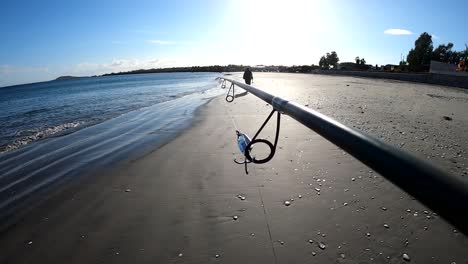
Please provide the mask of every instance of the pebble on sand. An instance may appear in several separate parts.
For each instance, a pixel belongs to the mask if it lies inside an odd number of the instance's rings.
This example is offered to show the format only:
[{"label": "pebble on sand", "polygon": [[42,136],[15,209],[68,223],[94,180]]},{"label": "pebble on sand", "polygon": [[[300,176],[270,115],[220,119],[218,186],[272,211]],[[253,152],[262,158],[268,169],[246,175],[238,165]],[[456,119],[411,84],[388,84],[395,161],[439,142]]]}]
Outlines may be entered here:
[{"label": "pebble on sand", "polygon": [[131,192],[131,189],[126,189],[125,192]]},{"label": "pebble on sand", "polygon": [[410,261],[411,260],[408,254],[404,253],[402,256],[405,261]]},{"label": "pebble on sand", "polygon": [[287,206],[291,205],[291,202],[287,200],[288,201],[284,201],[284,205]]},{"label": "pebble on sand", "polygon": [[233,216],[233,220],[238,220],[238,216],[234,215],[236,216]]},{"label": "pebble on sand", "polygon": [[236,196],[241,200],[245,200],[246,199],[245,196],[240,195]]},{"label": "pebble on sand", "polygon": [[389,225],[388,224],[384,224],[383,226],[388,229],[389,227]]},{"label": "pebble on sand", "polygon": [[322,248],[322,250],[326,249],[326,245],[323,243],[321,241],[318,245],[321,250]]}]

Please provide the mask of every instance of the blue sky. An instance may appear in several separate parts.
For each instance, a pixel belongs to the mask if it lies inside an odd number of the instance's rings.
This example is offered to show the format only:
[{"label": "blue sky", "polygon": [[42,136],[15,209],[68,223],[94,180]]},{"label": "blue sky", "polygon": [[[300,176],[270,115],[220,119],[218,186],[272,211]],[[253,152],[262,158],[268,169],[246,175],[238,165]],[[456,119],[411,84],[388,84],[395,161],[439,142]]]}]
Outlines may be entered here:
[{"label": "blue sky", "polygon": [[468,42],[468,33],[464,21],[468,7],[468,1],[464,0],[442,2],[438,1],[362,0],[214,0],[130,1],[43,1],[10,1],[2,3],[0,11],[0,86],[48,80],[64,75],[84,76],[145,68],[222,64],[276,64],[290,65],[317,64],[321,55],[333,50],[337,52],[341,62],[354,60],[356,56],[364,57],[368,63],[375,64],[398,63],[401,54],[406,55],[418,36],[425,31],[433,35],[434,47],[442,43],[453,42],[455,50],[463,50]]}]

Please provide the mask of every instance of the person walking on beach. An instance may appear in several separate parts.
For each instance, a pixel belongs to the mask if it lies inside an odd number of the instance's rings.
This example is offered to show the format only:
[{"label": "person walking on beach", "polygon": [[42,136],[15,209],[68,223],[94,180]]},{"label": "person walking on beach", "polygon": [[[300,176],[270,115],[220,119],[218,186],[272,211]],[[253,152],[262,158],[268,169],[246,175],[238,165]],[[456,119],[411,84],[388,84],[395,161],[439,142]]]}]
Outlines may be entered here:
[{"label": "person walking on beach", "polygon": [[244,70],[243,79],[244,79],[246,84],[250,85],[252,80],[253,80],[253,75],[250,69],[250,68],[247,67],[245,71]]}]

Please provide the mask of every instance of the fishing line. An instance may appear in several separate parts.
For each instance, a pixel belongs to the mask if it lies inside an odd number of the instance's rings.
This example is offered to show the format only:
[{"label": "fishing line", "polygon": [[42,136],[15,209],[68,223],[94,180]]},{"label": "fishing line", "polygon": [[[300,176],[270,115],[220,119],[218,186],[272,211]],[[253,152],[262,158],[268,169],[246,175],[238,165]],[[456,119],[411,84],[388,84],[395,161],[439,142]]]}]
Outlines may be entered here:
[{"label": "fishing line", "polygon": [[[236,130],[237,140],[238,145],[239,149],[244,156],[244,161],[233,160],[237,164],[244,164],[246,174],[248,174],[247,164],[250,163],[261,164],[265,163],[269,161],[274,157],[279,137],[280,129],[280,121],[281,113],[273,109],[270,113],[267,118],[256,133],[254,137],[250,139],[247,134],[240,132],[240,131],[232,115],[228,112],[227,107],[227,103],[226,103],[226,114],[231,120]],[[257,138],[260,133],[269,121],[275,112],[277,112],[276,132],[275,137],[274,143],[262,138],[258,139]],[[255,144],[266,144],[269,148],[269,154],[266,158],[262,159],[256,159],[254,155],[252,158],[251,152]],[[226,96],[226,102],[234,102],[234,83],[231,83],[230,87]],[[226,88],[226,80],[223,80],[221,88]]]}]

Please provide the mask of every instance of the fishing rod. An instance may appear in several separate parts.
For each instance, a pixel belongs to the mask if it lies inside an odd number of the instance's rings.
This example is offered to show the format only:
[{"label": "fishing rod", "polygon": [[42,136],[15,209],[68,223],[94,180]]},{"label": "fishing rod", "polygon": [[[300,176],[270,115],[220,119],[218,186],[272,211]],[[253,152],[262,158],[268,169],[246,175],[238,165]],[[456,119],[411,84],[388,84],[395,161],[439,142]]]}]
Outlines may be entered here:
[{"label": "fishing rod", "polygon": [[[247,164],[252,163],[258,164],[262,164],[267,162],[271,160],[275,154],[280,131],[280,125],[281,113],[277,111],[274,108],[269,115],[255,135],[252,139],[246,134],[239,131],[233,120],[234,125],[236,128],[237,141],[239,149],[244,156],[244,161],[238,161],[234,158],[234,162],[238,164],[245,164],[245,173],[248,174]],[[276,133],[274,143],[272,143],[266,139],[261,139],[257,138],[265,126],[269,121],[272,116],[275,112],[277,112],[277,116]],[[260,159],[251,156],[250,152],[252,151],[254,145],[260,143],[264,144],[268,146],[270,150],[270,154],[266,158]],[[235,92],[235,84],[232,82],[225,98],[228,103],[233,102],[236,97]],[[226,88],[226,79],[224,79],[220,87],[224,89]]]},{"label": "fishing rod", "polygon": [[[421,202],[447,220],[460,231],[468,236],[468,183],[466,179],[454,176],[426,162],[355,129],[348,127],[321,113],[299,104],[271,94],[263,90],[231,79],[220,77],[224,86],[230,81],[233,92],[236,85],[269,104],[273,107],[270,118],[274,111],[287,115],[309,128],[345,151]],[[243,153],[247,161],[256,163],[250,154],[252,143],[245,145]],[[274,151],[269,156],[269,160],[273,157]],[[235,99],[233,93],[231,102]],[[275,138],[275,147],[277,142],[277,138]],[[279,133],[279,127],[276,132]]]}]

